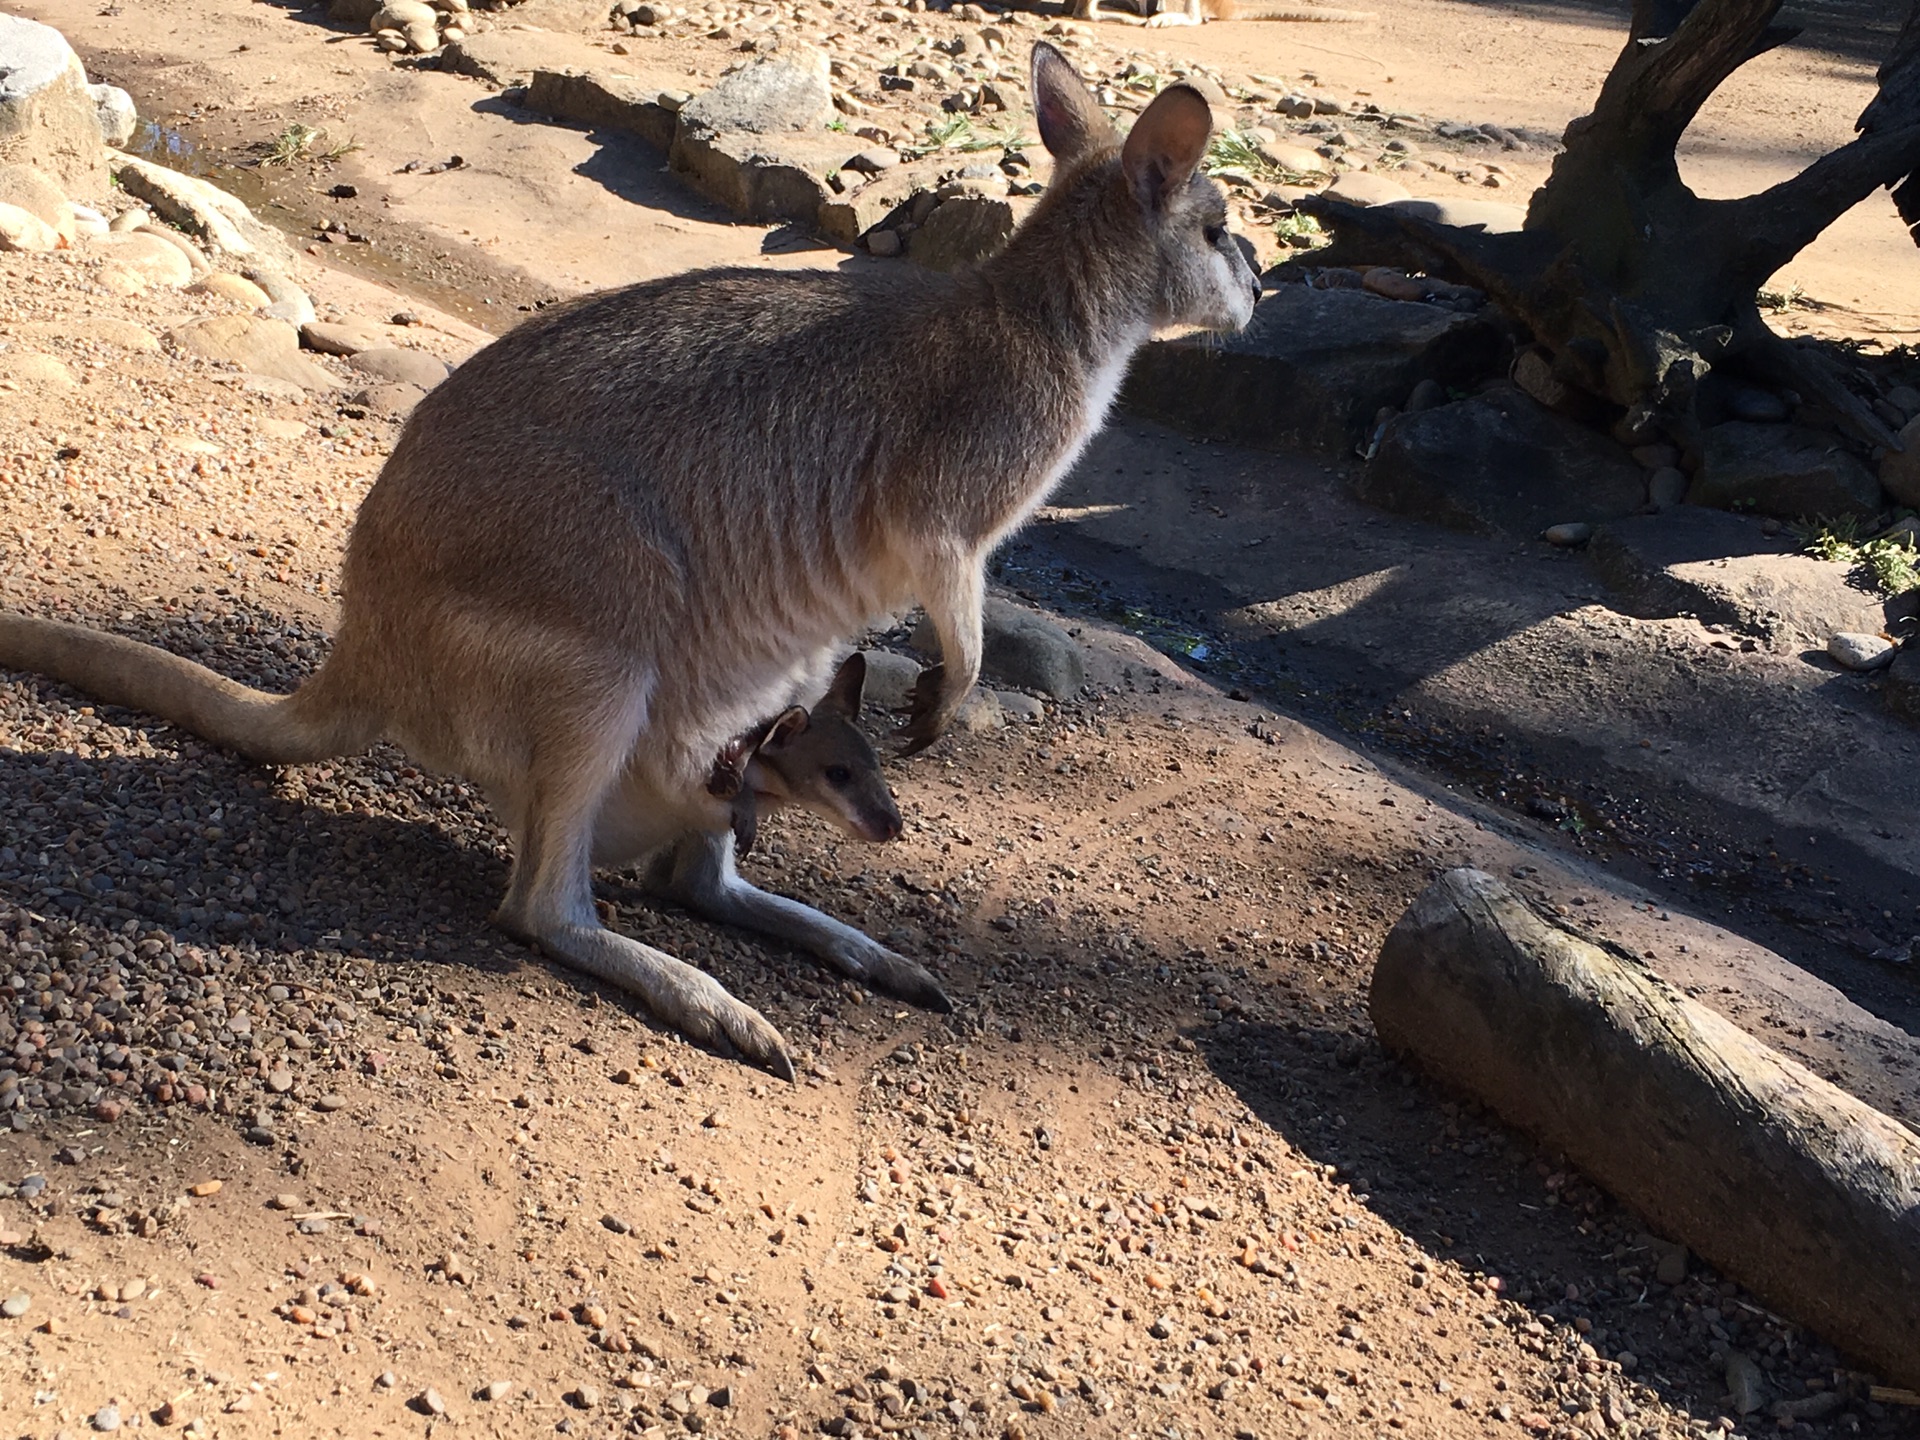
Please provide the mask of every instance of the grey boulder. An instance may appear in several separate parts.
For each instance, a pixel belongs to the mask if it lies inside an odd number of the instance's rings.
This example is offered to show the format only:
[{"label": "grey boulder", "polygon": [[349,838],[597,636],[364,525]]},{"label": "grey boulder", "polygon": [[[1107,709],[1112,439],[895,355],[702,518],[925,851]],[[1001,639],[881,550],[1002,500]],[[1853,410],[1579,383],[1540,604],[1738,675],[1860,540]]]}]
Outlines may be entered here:
[{"label": "grey boulder", "polygon": [[0,13],[0,162],[34,165],[60,184],[67,194],[88,197],[105,194],[107,187],[106,156],[96,105],[79,58],[58,30],[17,16]]}]

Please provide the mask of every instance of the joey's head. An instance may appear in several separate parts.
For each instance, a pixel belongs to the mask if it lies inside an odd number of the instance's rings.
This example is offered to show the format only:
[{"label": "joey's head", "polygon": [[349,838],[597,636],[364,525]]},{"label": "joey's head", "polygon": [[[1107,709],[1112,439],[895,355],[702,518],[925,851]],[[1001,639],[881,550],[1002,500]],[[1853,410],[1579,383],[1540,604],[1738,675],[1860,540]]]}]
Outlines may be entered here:
[{"label": "joey's head", "polygon": [[1057,49],[1040,41],[1032,56],[1032,92],[1040,136],[1057,163],[1048,201],[1078,231],[1080,253],[1102,273],[1087,278],[1108,288],[1122,287],[1136,294],[1109,298],[1134,301],[1154,327],[1195,326],[1236,331],[1248,323],[1262,288],[1242,243],[1228,231],[1225,191],[1200,170],[1213,129],[1208,101],[1193,87],[1178,83],[1161,92],[1122,138],[1068,61]]},{"label": "joey's head", "polygon": [[866,671],[865,658],[856,652],[841,664],[826,695],[809,711],[797,706],[779,717],[760,744],[746,772],[746,783],[754,788],[763,810],[784,804],[798,805],[828,820],[853,838],[877,844],[898,838],[904,828],[874,749],[857,726]]}]

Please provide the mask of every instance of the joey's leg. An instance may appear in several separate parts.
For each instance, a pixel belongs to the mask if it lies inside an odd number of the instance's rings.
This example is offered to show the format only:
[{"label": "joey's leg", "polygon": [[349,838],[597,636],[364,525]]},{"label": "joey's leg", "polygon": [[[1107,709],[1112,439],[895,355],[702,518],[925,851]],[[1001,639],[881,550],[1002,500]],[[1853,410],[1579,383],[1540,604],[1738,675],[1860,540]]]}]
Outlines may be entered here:
[{"label": "joey's leg", "polygon": [[902,754],[915,754],[931,745],[945,729],[977,681],[982,657],[983,566],[975,555],[942,557],[922,578],[919,596],[939,639],[941,662],[922,671],[909,695],[909,722],[901,729]]},{"label": "joey's leg", "polygon": [[857,930],[799,902],[761,890],[737,875],[731,834],[698,832],[683,836],[650,881],[663,894],[705,918],[754,930],[804,949],[846,975],[883,992],[940,1013],[954,1009],[933,975],[920,965],[884,947]]},{"label": "joey's leg", "polygon": [[[631,743],[632,735],[594,734],[592,724],[584,724],[566,753],[539,753],[522,797],[523,826],[518,835],[509,891],[494,919],[502,928],[534,944],[561,964],[588,973],[640,998],[661,1022],[700,1042],[715,1045],[722,1037],[743,1055],[791,1081],[795,1073],[778,1031],[755,1010],[734,998],[712,976],[657,949],[604,928],[599,922],[591,889],[591,857],[595,814]],[[616,751],[610,757],[580,752],[597,740]]]}]

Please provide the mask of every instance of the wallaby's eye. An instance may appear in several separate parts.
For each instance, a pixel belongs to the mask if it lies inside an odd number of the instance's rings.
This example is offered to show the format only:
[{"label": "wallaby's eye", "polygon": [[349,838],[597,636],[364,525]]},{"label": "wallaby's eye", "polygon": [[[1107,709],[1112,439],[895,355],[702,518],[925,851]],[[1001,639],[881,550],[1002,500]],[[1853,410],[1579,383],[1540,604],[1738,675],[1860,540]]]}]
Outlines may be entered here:
[{"label": "wallaby's eye", "polygon": [[1207,226],[1204,231],[1204,237],[1208,245],[1218,249],[1224,245],[1226,238],[1226,232],[1223,226]]},{"label": "wallaby's eye", "polygon": [[852,773],[848,766],[836,764],[826,767],[824,774],[828,782],[836,786],[842,786],[850,782],[852,778]]}]

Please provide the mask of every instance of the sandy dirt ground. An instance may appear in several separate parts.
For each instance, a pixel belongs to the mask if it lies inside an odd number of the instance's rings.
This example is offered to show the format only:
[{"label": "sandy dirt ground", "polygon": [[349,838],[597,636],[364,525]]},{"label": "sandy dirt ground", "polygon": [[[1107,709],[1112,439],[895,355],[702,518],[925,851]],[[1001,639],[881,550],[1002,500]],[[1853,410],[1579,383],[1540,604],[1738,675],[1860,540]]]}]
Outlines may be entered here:
[{"label": "sandy dirt ground", "polygon": [[[1434,873],[1471,862],[1635,951],[1746,1026],[1895,1115],[1920,1115],[1920,1065],[1910,1033],[1778,971],[1756,947],[1477,804],[1181,670],[1131,636],[1088,620],[1089,690],[1034,725],[957,738],[890,771],[909,829],[895,845],[860,848],[806,822],[778,823],[750,872],[932,964],[960,1003],[953,1017],[926,1016],[834,979],[801,957],[648,905],[616,876],[600,888],[612,923],[708,968],[777,1023],[803,1061],[794,1087],[664,1035],[621,998],[546,964],[485,925],[505,877],[504,841],[473,794],[388,752],[327,766],[259,772],[170,729],[25,676],[0,677],[0,1039],[21,1079],[1,1087],[0,1428],[35,1439],[155,1426],[232,1436],[499,1434],[1415,1437],[1916,1433],[1915,1412],[1756,1299],[1656,1238],[1559,1160],[1408,1074],[1375,1046],[1363,1007],[1369,963],[1388,927]],[[174,292],[110,295],[84,253],[0,258],[0,342],[62,363],[0,376],[0,602],[156,639],[254,684],[285,689],[324,654],[341,543],[397,425],[329,395],[295,400],[161,350],[152,337],[228,302]],[[625,148],[500,116],[461,78],[404,73],[292,11],[228,1],[106,8],[55,1],[24,7],[66,29],[101,74],[176,104],[216,151],[333,109],[365,143],[336,173],[358,177],[392,265],[306,273],[323,311],[417,318],[391,338],[456,361],[542,295],[706,262],[838,263],[706,212]],[[1576,111],[1612,52],[1612,19],[1575,8],[1422,3],[1369,32],[1235,24],[1153,39],[1154,47],[1384,88],[1435,114],[1555,127]],[[1823,50],[1770,60],[1711,113],[1689,164],[1733,189],[1843,136],[1865,92],[1859,57]],[[1872,206],[1800,262],[1818,322],[1914,329],[1915,255]],[[1727,1391],[1730,1353],[1756,1361],[1766,1399],[1742,1419]],[[390,170],[446,150],[474,163],[427,179]],[[1783,864],[1776,881],[1820,890],[1817,870]]]}]

